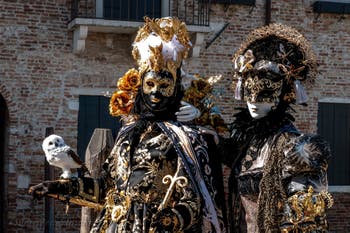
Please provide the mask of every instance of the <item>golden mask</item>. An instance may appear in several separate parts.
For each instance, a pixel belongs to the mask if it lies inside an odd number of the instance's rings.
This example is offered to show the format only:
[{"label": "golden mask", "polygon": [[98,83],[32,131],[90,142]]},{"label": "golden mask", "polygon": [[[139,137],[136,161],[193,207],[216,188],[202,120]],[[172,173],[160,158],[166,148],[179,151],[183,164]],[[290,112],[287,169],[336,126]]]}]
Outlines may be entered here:
[{"label": "golden mask", "polygon": [[162,96],[166,97],[170,97],[174,94],[175,86],[175,80],[169,77],[162,77],[158,74],[151,72],[152,73],[147,73],[143,79],[143,85],[142,83],[143,93],[148,95],[149,94],[159,92]]},{"label": "golden mask", "polygon": [[248,77],[245,82],[244,85],[244,100],[253,103],[257,102],[274,103],[278,102],[281,93],[283,81],[282,79],[278,81],[274,81],[270,79],[266,78],[259,78],[258,76],[254,76],[254,78],[252,77]]}]

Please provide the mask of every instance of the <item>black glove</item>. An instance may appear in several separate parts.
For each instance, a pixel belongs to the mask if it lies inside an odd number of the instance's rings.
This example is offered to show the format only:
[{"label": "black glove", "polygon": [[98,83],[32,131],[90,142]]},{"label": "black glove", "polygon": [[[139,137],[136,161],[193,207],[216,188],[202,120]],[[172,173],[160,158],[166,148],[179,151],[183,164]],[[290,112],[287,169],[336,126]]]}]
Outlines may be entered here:
[{"label": "black glove", "polygon": [[173,209],[169,208],[166,208],[156,213],[152,219],[151,228],[155,229],[154,233],[155,232],[159,233],[170,232],[178,232],[180,227],[180,222],[178,217],[176,213],[171,210]]},{"label": "black glove", "polygon": [[32,195],[35,199],[40,199],[48,194],[59,194],[66,195],[74,193],[76,193],[78,188],[77,182],[74,181],[76,180],[58,180],[54,181],[45,181],[37,185],[29,187],[28,193]]}]

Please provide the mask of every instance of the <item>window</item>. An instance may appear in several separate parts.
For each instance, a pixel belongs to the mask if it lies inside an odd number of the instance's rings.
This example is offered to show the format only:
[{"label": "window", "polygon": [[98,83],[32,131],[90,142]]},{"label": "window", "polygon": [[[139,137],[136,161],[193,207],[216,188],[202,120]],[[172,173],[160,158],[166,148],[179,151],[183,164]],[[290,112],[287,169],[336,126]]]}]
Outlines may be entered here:
[{"label": "window", "polygon": [[326,102],[324,103],[319,103],[318,118],[318,133],[326,139],[330,144],[331,149],[332,153],[332,156],[329,162],[328,175],[330,185],[350,185],[350,103],[330,103]]},{"label": "window", "polygon": [[120,126],[119,118],[113,117],[109,114],[109,98],[102,96],[92,96],[80,95],[79,98],[78,128],[77,151],[79,156],[84,160],[85,156],[85,151],[88,144],[93,133],[95,128],[107,128],[112,130],[114,139]]},{"label": "window", "polygon": [[[143,21],[143,17],[146,15],[152,18],[158,18],[162,16],[162,3],[161,5],[162,0],[151,0],[147,1],[143,0],[127,0],[129,1],[121,0],[101,0],[97,1],[96,8],[96,12],[97,16],[103,15],[103,18],[110,19],[124,20],[137,21]],[[103,8],[103,14],[100,13]],[[101,3],[103,4],[101,7]]]},{"label": "window", "polygon": [[321,1],[315,1],[313,4],[313,8],[314,12],[319,13],[326,13],[345,14],[350,14],[350,4],[349,0],[323,0]]},{"label": "window", "polygon": [[216,3],[231,4],[236,4],[251,5],[255,5],[255,0],[211,0],[211,3]]}]

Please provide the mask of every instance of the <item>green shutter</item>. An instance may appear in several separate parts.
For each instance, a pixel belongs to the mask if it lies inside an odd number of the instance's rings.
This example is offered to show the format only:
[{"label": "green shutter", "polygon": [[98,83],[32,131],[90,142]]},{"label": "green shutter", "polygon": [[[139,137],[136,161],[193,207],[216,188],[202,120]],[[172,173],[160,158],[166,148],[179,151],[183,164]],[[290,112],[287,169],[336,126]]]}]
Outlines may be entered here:
[{"label": "green shutter", "polygon": [[79,98],[78,128],[78,136],[77,151],[80,157],[84,159],[85,155],[85,151],[88,144],[93,133],[95,128],[107,128],[112,130],[113,137],[115,138],[117,132],[120,126],[120,123],[118,118],[110,116],[108,107],[109,103],[109,98],[102,96],[88,96],[80,95]]},{"label": "green shutter", "polygon": [[330,144],[332,152],[332,156],[330,160],[328,172],[329,184],[332,185],[350,185],[350,104],[342,103],[319,103],[318,124],[318,133],[326,139]]}]

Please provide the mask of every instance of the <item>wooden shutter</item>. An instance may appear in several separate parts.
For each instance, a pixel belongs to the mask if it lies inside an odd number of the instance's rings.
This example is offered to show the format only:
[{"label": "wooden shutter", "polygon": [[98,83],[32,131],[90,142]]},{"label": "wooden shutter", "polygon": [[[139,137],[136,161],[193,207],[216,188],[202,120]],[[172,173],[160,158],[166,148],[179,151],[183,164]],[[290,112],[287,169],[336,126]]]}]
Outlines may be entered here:
[{"label": "wooden shutter", "polygon": [[332,152],[332,156],[330,160],[328,171],[329,185],[350,185],[350,104],[344,103],[319,103],[318,120],[318,133],[326,139],[330,144]]},{"label": "wooden shutter", "polygon": [[119,118],[113,117],[109,115],[109,107],[108,109],[109,102],[109,98],[102,96],[88,96],[81,95],[79,98],[78,128],[78,136],[77,151],[80,157],[84,159],[85,155],[85,151],[88,144],[95,128],[104,128],[111,129],[114,139],[120,126]]}]

